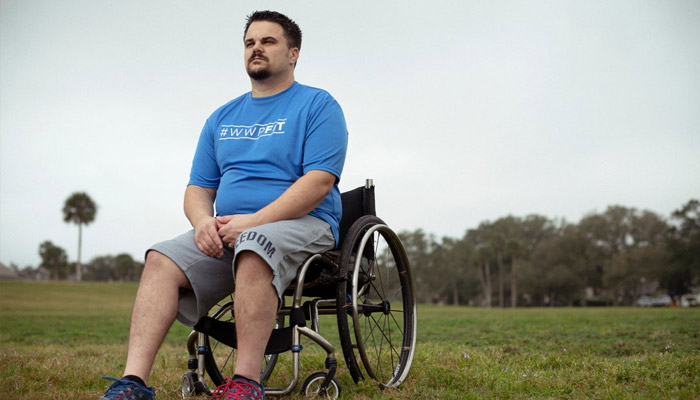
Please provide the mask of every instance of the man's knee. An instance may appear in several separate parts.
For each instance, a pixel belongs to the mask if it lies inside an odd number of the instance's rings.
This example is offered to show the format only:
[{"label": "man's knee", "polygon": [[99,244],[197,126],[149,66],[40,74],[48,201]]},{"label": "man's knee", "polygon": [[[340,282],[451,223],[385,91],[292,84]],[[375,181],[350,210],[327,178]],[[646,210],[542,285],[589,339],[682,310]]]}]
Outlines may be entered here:
[{"label": "man's knee", "polygon": [[169,281],[176,282],[179,288],[191,288],[190,283],[183,271],[178,267],[173,260],[158,251],[152,250],[146,254],[146,261],[142,277],[142,283],[144,279],[153,278],[162,281]]},{"label": "man's knee", "polygon": [[[268,309],[275,312],[279,308],[280,300],[276,289],[272,282],[274,275],[270,266],[255,252],[246,250],[239,253],[236,257],[235,282],[236,280],[237,293],[243,293],[248,298],[238,297],[237,305],[260,313],[266,304],[274,304],[273,308]],[[278,300],[275,303],[273,299]],[[240,311],[244,310],[236,308]]]},{"label": "man's knee", "polygon": [[272,281],[273,275],[271,268],[259,255],[252,251],[246,250],[237,254],[236,259],[235,271],[236,281],[240,282],[244,282],[248,280],[259,281]]}]

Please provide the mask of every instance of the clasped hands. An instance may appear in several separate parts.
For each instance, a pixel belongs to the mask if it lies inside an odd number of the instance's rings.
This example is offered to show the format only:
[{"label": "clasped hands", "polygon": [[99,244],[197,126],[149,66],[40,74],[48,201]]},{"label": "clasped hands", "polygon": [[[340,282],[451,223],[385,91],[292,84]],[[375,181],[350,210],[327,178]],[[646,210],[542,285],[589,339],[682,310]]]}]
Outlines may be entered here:
[{"label": "clasped hands", "polygon": [[211,217],[204,219],[194,227],[195,233],[195,242],[200,251],[209,256],[219,258],[223,257],[223,249],[224,245],[233,248],[238,237],[242,232],[259,224],[255,214],[237,214],[217,217]]}]

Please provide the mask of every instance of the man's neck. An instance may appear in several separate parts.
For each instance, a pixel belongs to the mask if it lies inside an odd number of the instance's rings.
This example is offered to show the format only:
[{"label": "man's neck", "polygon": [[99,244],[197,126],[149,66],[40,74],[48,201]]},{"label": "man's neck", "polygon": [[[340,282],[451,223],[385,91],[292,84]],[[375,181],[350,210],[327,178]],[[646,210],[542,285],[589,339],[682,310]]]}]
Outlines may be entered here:
[{"label": "man's neck", "polygon": [[266,97],[274,95],[283,91],[292,86],[295,80],[293,74],[291,74],[281,79],[274,79],[273,77],[260,81],[251,79],[252,91],[252,97]]}]

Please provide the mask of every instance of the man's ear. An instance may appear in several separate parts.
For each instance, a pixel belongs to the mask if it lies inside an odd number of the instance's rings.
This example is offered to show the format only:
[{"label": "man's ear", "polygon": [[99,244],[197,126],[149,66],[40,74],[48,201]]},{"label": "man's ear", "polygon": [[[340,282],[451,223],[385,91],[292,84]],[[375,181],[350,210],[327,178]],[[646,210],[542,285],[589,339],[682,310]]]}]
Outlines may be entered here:
[{"label": "man's ear", "polygon": [[300,54],[299,48],[295,47],[294,47],[289,50],[290,52],[290,60],[293,65],[296,65],[297,61],[299,57],[299,52]]}]

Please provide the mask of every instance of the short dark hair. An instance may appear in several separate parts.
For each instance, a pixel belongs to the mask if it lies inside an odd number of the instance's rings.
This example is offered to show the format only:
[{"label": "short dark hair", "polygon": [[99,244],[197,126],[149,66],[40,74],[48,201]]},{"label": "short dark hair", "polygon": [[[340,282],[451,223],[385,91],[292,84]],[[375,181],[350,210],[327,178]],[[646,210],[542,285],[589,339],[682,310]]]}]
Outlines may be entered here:
[{"label": "short dark hair", "polygon": [[292,20],[286,16],[278,12],[266,10],[264,11],[255,11],[247,17],[247,21],[244,33],[244,39],[251,24],[256,21],[264,21],[273,22],[279,24],[283,29],[285,37],[288,43],[288,47],[291,48],[295,47],[301,49],[302,33],[298,25]]}]

